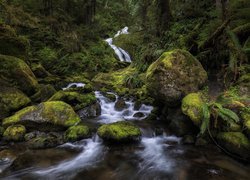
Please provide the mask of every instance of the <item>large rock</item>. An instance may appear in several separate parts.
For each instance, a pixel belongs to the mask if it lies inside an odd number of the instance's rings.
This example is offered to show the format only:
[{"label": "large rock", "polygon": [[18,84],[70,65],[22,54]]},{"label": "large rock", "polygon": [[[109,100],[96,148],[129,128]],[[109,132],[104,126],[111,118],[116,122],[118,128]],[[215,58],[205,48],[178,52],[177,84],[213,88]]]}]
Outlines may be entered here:
[{"label": "large rock", "polygon": [[203,112],[202,107],[204,103],[202,99],[201,94],[197,93],[190,93],[192,94],[188,94],[182,101],[182,104],[181,109],[182,107],[182,112],[186,115],[192,120],[195,125],[200,126],[202,121],[203,116]]},{"label": "large rock", "polygon": [[73,126],[71,127],[65,132],[64,137],[66,141],[70,141],[72,142],[83,139],[84,138],[86,138],[90,136],[90,131],[88,127],[84,125],[79,125],[77,126]]},{"label": "large rock", "polygon": [[14,29],[9,26],[1,24],[0,27],[0,54],[9,55],[17,57],[24,59],[26,59],[28,55],[29,42],[25,37],[21,36],[17,36],[14,30]]},{"label": "large rock", "polygon": [[148,68],[146,76],[147,78],[147,87],[149,94],[153,97],[158,101],[163,103],[169,106],[175,106],[179,104],[184,96],[192,92],[196,92],[206,83],[207,77],[207,73],[203,68],[200,62],[188,52],[184,50],[177,49],[172,51],[163,53],[161,57]]},{"label": "large rock", "polygon": [[97,102],[97,100],[94,93],[82,94],[81,94],[77,92],[59,91],[48,100],[51,101],[63,101],[73,106],[75,111],[77,111],[93,104]]},{"label": "large rock", "polygon": [[131,123],[122,121],[120,122],[118,122],[110,124],[103,125],[99,128],[97,132],[99,136],[105,140],[109,141],[120,142],[127,142],[140,140],[139,139],[141,135],[141,132],[139,128]]},{"label": "large rock", "polygon": [[217,135],[217,138],[220,144],[230,152],[238,155],[244,158],[250,159],[250,142],[245,135],[240,132],[222,132]]},{"label": "large rock", "polygon": [[10,113],[18,110],[26,106],[31,102],[29,98],[22,92],[19,90],[15,88],[7,87],[1,87],[0,90],[0,120],[10,115]]},{"label": "large rock", "polygon": [[98,116],[101,115],[101,104],[100,106],[99,102],[97,102],[93,104],[82,109],[77,112],[82,120],[86,119],[87,118],[93,118]]},{"label": "large rock", "polygon": [[15,114],[14,115],[3,120],[2,126],[7,127],[14,124],[20,124],[25,125],[25,127],[29,130],[50,131],[54,131],[63,130],[69,127],[77,124],[80,122],[80,118],[74,111],[71,106],[63,102],[59,101],[54,101],[50,102],[45,102],[40,104],[36,106],[31,106],[23,109],[19,111]]},{"label": "large rock", "polygon": [[0,73],[3,79],[13,86],[16,86],[25,93],[29,95],[33,94],[37,91],[38,87],[38,83],[35,76],[29,67],[23,60],[10,56],[0,55]]},{"label": "large rock", "polygon": [[20,141],[24,140],[24,136],[26,132],[26,128],[22,125],[12,125],[14,126],[9,126],[5,131],[3,135],[3,138],[8,141]]}]

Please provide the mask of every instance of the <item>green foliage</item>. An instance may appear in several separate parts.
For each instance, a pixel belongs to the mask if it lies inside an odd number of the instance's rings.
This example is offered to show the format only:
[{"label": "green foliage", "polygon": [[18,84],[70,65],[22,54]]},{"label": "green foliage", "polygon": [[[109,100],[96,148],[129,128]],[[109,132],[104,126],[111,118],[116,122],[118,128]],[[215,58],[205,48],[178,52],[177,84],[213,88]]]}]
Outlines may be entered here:
[{"label": "green foliage", "polygon": [[[203,104],[202,109],[203,118],[201,127],[200,128],[200,134],[204,134],[205,133],[207,129],[209,129],[211,123],[213,123],[214,127],[217,128],[218,128],[218,117],[229,125],[233,123],[239,123],[240,120],[237,114],[231,110],[223,107],[222,105],[216,102],[214,102],[207,104]],[[215,121],[211,122],[211,120],[212,119]],[[209,118],[212,116],[214,118]],[[220,123],[222,123],[221,121]]]},{"label": "green foliage", "polygon": [[44,48],[39,51],[38,51],[36,56],[42,64],[44,67],[49,69],[53,67],[58,59],[58,54],[55,50],[48,47],[44,47]]},{"label": "green foliage", "polygon": [[143,86],[144,84],[144,83],[141,78],[140,75],[140,73],[136,72],[133,74],[127,74],[124,78],[124,82],[125,80],[126,87],[133,88],[139,88]]}]

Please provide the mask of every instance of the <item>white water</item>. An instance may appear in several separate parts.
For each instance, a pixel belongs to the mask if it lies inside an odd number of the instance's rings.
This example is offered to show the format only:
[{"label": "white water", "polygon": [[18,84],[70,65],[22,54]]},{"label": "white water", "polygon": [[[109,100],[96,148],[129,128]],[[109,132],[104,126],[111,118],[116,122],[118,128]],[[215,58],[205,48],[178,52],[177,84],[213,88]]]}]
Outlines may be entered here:
[{"label": "white water", "polygon": [[[111,94],[112,94],[116,96],[116,101],[114,102],[110,101],[108,98],[104,97],[101,93],[97,91],[95,94],[100,103],[101,107],[101,114],[98,118],[100,123],[108,124],[109,123],[113,123],[118,121],[129,120],[136,120],[134,119],[140,120],[144,119],[150,114],[153,109],[153,107],[152,106],[142,105],[139,110],[135,110],[134,106],[134,102],[130,101],[125,101],[126,107],[122,111],[118,111],[115,109],[115,105],[118,100],[118,96],[117,95],[113,93],[108,93]],[[134,115],[139,112],[144,114],[144,116],[140,118],[135,118]]]},{"label": "white water", "polygon": [[[127,53],[129,52],[127,52],[121,48],[114,45],[113,44],[113,38],[109,38],[105,40],[109,45],[115,52],[118,57],[119,58],[121,62],[131,62],[131,58],[129,54]],[[123,28],[124,29],[118,31],[117,34],[113,37],[115,38],[122,34],[129,34],[128,29],[128,27],[127,27]]]},{"label": "white water", "polygon": [[140,171],[139,173],[142,173],[152,171],[156,171],[167,172],[171,171],[175,164],[175,162],[169,157],[167,153],[167,149],[170,145],[167,144],[168,141],[173,142],[180,143],[180,138],[173,136],[168,136],[165,135],[161,136],[146,138],[142,138],[141,142],[144,147],[143,151],[138,152],[139,157],[143,160],[142,161],[139,165]]},{"label": "white water", "polygon": [[93,138],[94,139],[88,139],[78,142],[80,144],[76,144],[68,143],[62,146],[61,147],[61,148],[80,149],[82,150],[82,152],[74,158],[63,162],[55,166],[50,167],[49,169],[39,170],[33,173],[39,176],[46,177],[48,176],[52,178],[62,176],[62,174],[69,176],[72,174],[72,176],[75,175],[78,170],[81,170],[87,168],[92,167],[96,164],[101,161],[104,156],[104,147],[102,144],[102,142]]},{"label": "white water", "polygon": [[76,87],[85,87],[85,84],[83,83],[71,83],[66,87],[61,89],[66,90],[70,88],[75,86]]}]

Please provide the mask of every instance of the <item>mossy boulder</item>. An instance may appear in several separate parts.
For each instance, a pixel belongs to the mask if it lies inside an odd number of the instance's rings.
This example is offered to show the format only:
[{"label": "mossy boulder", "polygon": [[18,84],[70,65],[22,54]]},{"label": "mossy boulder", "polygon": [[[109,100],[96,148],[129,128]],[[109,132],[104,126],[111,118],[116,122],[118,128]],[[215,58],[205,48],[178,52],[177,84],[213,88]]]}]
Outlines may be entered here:
[{"label": "mossy boulder", "polygon": [[107,141],[116,142],[125,142],[136,141],[140,139],[141,133],[140,129],[136,126],[129,122],[120,121],[122,122],[118,122],[110,124],[103,125],[98,129],[97,134],[103,139]]},{"label": "mossy boulder", "polygon": [[55,147],[64,143],[64,141],[62,133],[58,133],[54,132],[47,133],[35,131],[36,132],[32,132],[25,135],[24,138],[25,138],[27,147],[31,149],[39,149],[50,148]]},{"label": "mossy boulder", "polygon": [[15,88],[7,87],[1,87],[0,90],[0,120],[8,116],[13,112],[18,110],[26,106],[31,102],[29,98],[21,91]]},{"label": "mossy boulder", "polygon": [[182,104],[181,109],[182,107],[182,112],[190,118],[196,126],[200,126],[202,119],[203,116],[202,107],[204,103],[204,101],[203,101],[200,93],[190,93],[192,94],[188,94],[182,101]]},{"label": "mossy boulder", "polygon": [[16,86],[25,93],[29,95],[33,94],[37,91],[38,87],[38,83],[36,78],[35,76],[27,64],[22,60],[15,57],[10,56],[0,55],[0,73],[3,78],[9,83],[13,85],[11,86]]},{"label": "mossy boulder", "polygon": [[43,64],[37,63],[32,63],[31,66],[31,68],[33,72],[37,78],[43,78],[47,77],[51,75],[42,65]]},{"label": "mossy boulder", "polygon": [[39,84],[38,88],[39,86],[39,88],[37,92],[38,93],[36,93],[32,96],[30,97],[32,101],[32,102],[36,102],[38,103],[43,102],[48,100],[57,92],[54,87],[55,86],[53,86],[49,84]]},{"label": "mossy boulder", "polygon": [[3,135],[4,139],[8,141],[20,141],[24,140],[24,136],[26,132],[26,128],[22,125],[12,125],[14,126],[9,126],[5,131]]},{"label": "mossy boulder", "polygon": [[243,133],[239,132],[222,132],[217,135],[217,138],[220,144],[230,152],[238,155],[244,158],[250,159],[250,142],[246,136]]},{"label": "mossy boulder", "polygon": [[14,29],[7,25],[0,24],[0,54],[9,55],[17,57],[24,59],[26,59],[28,55],[29,43],[28,39],[22,36],[19,36],[16,34]]},{"label": "mossy boulder", "polygon": [[146,75],[147,81],[147,88],[150,95],[158,101],[163,103],[169,106],[175,106],[180,104],[182,98],[189,93],[196,92],[206,83],[207,79],[207,74],[198,60],[187,51],[178,49],[163,53],[159,59],[152,64],[150,66],[147,71]]},{"label": "mossy boulder", "polygon": [[2,123],[3,127],[7,127],[14,124],[20,124],[25,125],[25,126],[29,131],[33,130],[46,131],[58,131],[66,129],[71,126],[76,125],[80,122],[80,117],[76,114],[71,106],[61,101],[52,101],[50,102],[45,102],[35,106],[30,106],[23,109],[17,112],[12,116],[4,119]]},{"label": "mossy boulder", "polygon": [[48,100],[51,101],[63,101],[73,106],[75,111],[77,111],[93,104],[97,102],[97,100],[94,93],[82,94],[81,94],[77,92],[59,91]]},{"label": "mossy boulder", "polygon": [[66,141],[70,141],[72,142],[86,138],[88,138],[90,135],[90,131],[88,127],[84,125],[80,125],[76,126],[73,126],[68,129],[64,134],[64,137]]}]

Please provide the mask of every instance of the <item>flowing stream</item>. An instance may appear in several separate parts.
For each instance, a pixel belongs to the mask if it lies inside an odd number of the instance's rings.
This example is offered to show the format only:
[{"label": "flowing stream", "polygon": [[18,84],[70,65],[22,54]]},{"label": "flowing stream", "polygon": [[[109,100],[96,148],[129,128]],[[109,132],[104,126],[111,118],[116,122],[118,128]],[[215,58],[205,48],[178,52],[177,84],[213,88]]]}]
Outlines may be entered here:
[{"label": "flowing stream", "polygon": [[[143,120],[151,113],[152,106],[142,105],[137,108],[132,100],[124,100],[126,106],[121,110],[116,110],[115,105],[120,99],[116,94],[110,93],[114,97],[112,101],[99,92],[94,92],[100,103],[102,112],[100,116],[89,120],[93,125],[97,126],[118,121],[132,121],[140,127],[143,135],[141,141],[135,144],[131,144],[107,146],[95,133],[92,138],[73,143],[67,143],[56,148],[41,150],[29,150],[23,149],[19,146],[5,150],[5,154],[0,153],[0,179],[7,179],[83,179],[113,180],[118,179],[125,180],[130,179],[135,180],[139,179],[143,180],[160,179],[204,179],[226,179],[249,179],[249,167],[241,164],[221,153],[216,147],[212,146],[205,147],[185,146],[181,144],[181,139],[170,134],[165,126],[156,122],[150,122]],[[142,117],[135,117],[135,113],[140,113]],[[161,128],[160,133],[155,130]],[[72,85],[77,86],[77,84]]]},{"label": "flowing stream", "polygon": [[[127,52],[121,48],[116,46],[116,45],[113,44],[113,38],[109,38],[105,40],[109,45],[115,52],[116,56],[117,55],[121,62],[131,62],[131,58],[129,54],[127,53],[129,52]],[[116,35],[113,37],[115,38],[121,35],[122,34],[129,34],[128,29],[128,27],[124,27],[123,29],[118,31]]]}]

